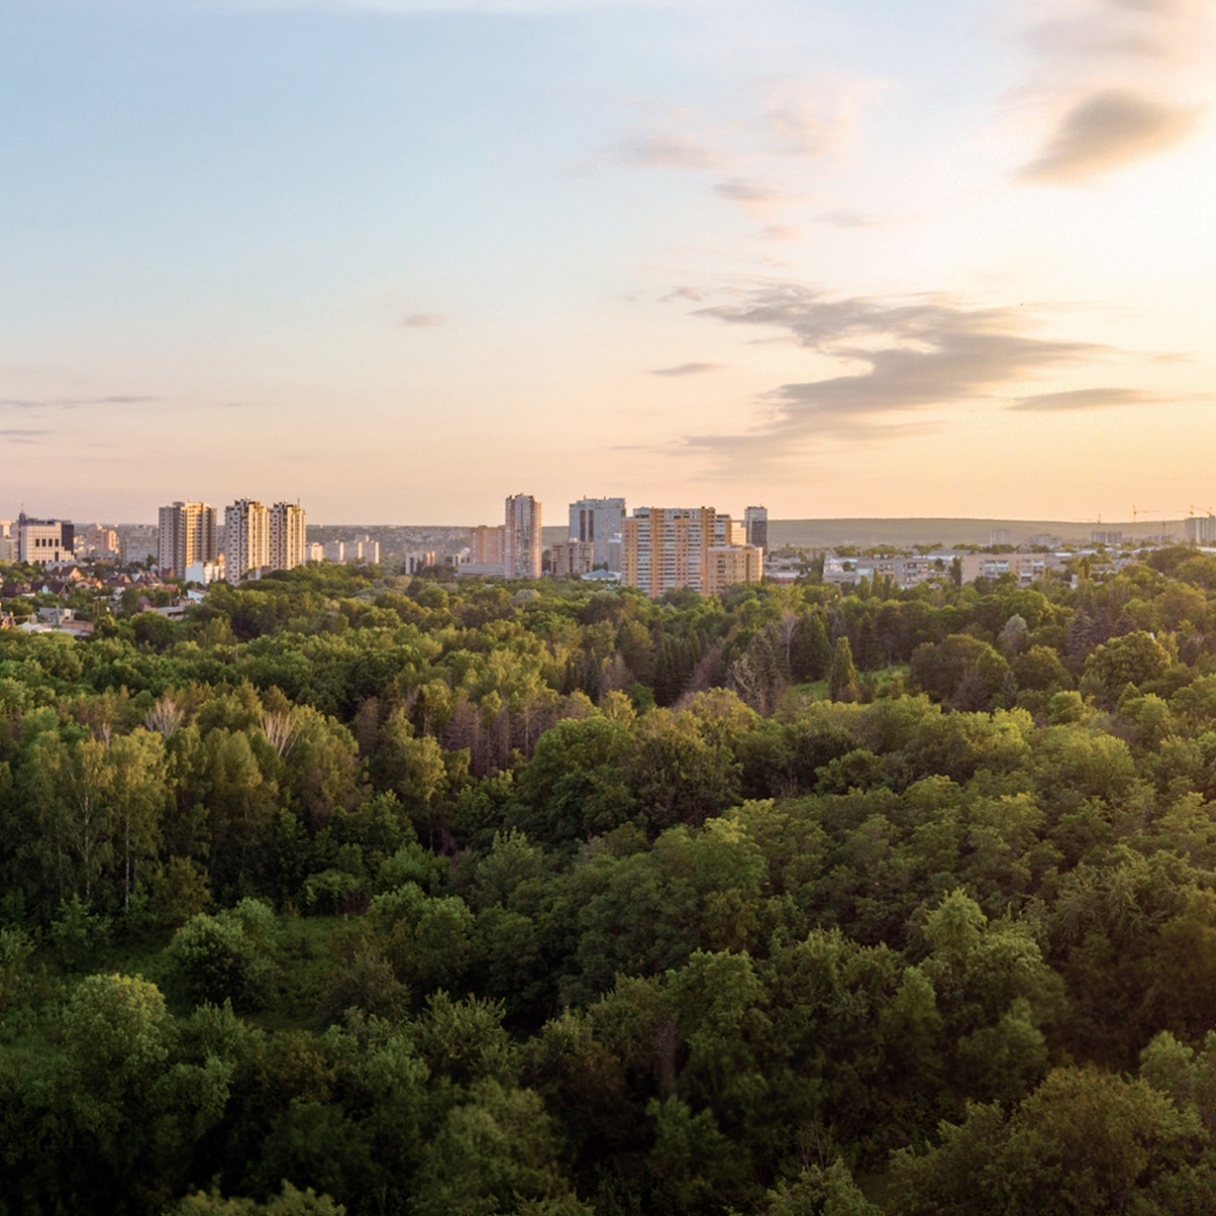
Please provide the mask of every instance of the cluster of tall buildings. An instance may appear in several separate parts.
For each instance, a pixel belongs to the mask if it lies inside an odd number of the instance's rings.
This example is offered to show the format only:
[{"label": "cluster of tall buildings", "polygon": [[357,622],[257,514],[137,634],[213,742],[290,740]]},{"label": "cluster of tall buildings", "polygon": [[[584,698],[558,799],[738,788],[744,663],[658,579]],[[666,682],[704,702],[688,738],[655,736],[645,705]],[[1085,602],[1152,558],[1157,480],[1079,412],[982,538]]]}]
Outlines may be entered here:
[{"label": "cluster of tall buildings", "polygon": [[298,504],[283,502],[268,506],[256,500],[242,499],[224,508],[223,545],[219,543],[216,508],[207,503],[179,501],[160,509],[157,562],[160,572],[205,582],[221,576],[233,583],[256,569],[291,569],[308,561],[305,510]]},{"label": "cluster of tall buildings", "polygon": [[469,559],[461,564],[460,571],[464,575],[479,574],[520,579],[539,578],[542,572],[543,545],[542,528],[542,505],[533,496],[520,494],[506,497],[504,523],[499,525],[482,525],[469,530]]},{"label": "cluster of tall buildings", "polygon": [[[583,498],[569,505],[568,537],[550,545],[550,573],[557,577],[604,575],[657,597],[673,589],[686,588],[713,595],[731,584],[761,581],[767,536],[767,509],[748,506],[741,521],[708,507],[686,508],[639,507],[629,516],[624,498]],[[536,579],[541,573],[541,504],[531,496],[517,495],[505,499],[505,519],[502,525],[483,525],[469,530],[469,558],[460,566],[460,573]]]},{"label": "cluster of tall buildings", "polygon": [[640,588],[653,598],[671,590],[687,588],[712,596],[735,584],[759,582],[763,576],[764,547],[767,541],[767,510],[762,507],[748,507],[741,521],[710,507],[686,508],[639,507],[622,521],[620,578],[625,585]]}]

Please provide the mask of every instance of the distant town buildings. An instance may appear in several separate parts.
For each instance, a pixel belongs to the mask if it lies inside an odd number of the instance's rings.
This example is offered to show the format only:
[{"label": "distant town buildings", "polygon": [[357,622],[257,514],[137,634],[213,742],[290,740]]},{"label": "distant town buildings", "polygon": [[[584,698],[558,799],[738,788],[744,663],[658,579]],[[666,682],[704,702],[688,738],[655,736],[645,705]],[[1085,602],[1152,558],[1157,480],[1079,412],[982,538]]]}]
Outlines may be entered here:
[{"label": "distant town buildings", "polygon": [[1117,547],[1123,544],[1123,535],[1121,531],[1099,530],[1091,531],[1091,543],[1098,545],[1104,545],[1110,547]]},{"label": "distant town buildings", "polygon": [[183,575],[187,568],[197,563],[213,563],[218,555],[216,528],[216,509],[205,502],[178,501],[169,506],[159,508],[157,566],[162,575],[174,574]]},{"label": "distant town buildings", "polygon": [[585,498],[569,505],[569,539],[593,545],[593,564],[615,571],[620,569],[620,539],[627,506],[624,498]]},{"label": "distant town buildings", "polygon": [[991,547],[1012,545],[1012,531],[1008,528],[997,527],[990,529],[990,538],[989,543]]},{"label": "distant town buildings", "polygon": [[92,557],[104,560],[117,558],[119,551],[118,535],[115,529],[101,525],[95,524],[87,529],[84,538],[85,552]]},{"label": "distant town buildings", "polygon": [[1189,518],[1184,521],[1184,532],[1186,543],[1193,545],[1216,545],[1216,515],[1210,514],[1206,516],[1197,516]]},{"label": "distant town buildings", "polygon": [[186,581],[206,585],[225,578],[225,556],[222,552],[215,560],[206,562],[200,561],[194,562],[185,569],[183,576]]},{"label": "distant town buildings", "polygon": [[531,495],[507,496],[505,500],[505,520],[503,525],[481,525],[470,529],[468,536],[468,558],[459,564],[458,573],[463,576],[476,575],[515,578],[539,578],[541,574],[543,550],[541,503]]},{"label": "distant town buildings", "polygon": [[674,589],[687,588],[712,596],[733,583],[759,581],[762,575],[762,550],[746,543],[746,524],[717,513],[714,508],[667,508],[641,507],[622,522],[622,582],[643,589],[652,599]]},{"label": "distant town buildings", "polygon": [[1014,552],[996,555],[985,553],[967,553],[960,556],[961,580],[964,584],[973,582],[979,577],[996,579],[1008,574],[1012,575],[1020,585],[1028,585],[1043,577],[1047,570],[1062,568],[1064,562],[1054,554]]}]

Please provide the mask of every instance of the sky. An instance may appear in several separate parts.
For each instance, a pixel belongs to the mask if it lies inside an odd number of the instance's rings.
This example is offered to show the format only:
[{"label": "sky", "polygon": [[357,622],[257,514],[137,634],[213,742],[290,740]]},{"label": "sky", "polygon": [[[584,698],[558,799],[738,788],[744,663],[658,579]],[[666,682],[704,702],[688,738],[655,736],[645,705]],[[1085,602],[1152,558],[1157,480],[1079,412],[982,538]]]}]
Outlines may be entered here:
[{"label": "sky", "polygon": [[774,518],[937,516],[1096,520],[1206,512],[1216,504],[1216,0],[110,0],[2,0],[0,13],[0,513],[146,522],[173,499],[302,501],[312,523],[497,523],[505,494],[534,493],[554,524],[575,497],[624,494],[630,505],[767,507]]}]

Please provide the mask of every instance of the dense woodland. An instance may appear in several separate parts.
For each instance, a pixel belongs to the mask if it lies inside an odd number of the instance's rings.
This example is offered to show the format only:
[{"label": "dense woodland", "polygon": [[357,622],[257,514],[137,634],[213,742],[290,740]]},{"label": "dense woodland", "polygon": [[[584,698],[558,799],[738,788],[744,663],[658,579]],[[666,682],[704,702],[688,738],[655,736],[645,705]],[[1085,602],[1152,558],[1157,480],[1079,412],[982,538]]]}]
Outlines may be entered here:
[{"label": "dense woodland", "polygon": [[212,593],[180,624],[151,613],[100,619],[91,640],[0,631],[0,1214],[231,1213],[447,1216],[1195,1214],[1216,1212],[1216,581],[1216,561],[1184,549],[1155,551],[1124,572],[1022,588],[1002,582],[972,586],[739,588],[719,600],[678,592],[659,602],[573,583],[449,586],[367,570],[311,568]]}]

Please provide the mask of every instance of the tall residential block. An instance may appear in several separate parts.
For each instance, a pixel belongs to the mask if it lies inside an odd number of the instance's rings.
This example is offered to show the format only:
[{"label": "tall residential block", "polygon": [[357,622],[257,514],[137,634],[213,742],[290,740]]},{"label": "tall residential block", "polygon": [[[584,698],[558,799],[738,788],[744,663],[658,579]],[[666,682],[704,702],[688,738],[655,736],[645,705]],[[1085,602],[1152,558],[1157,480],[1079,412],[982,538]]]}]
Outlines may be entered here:
[{"label": "tall residential block", "polygon": [[269,528],[269,565],[275,569],[289,570],[307,562],[306,511],[298,504],[279,502],[270,509]]},{"label": "tall residential block", "polygon": [[713,507],[689,508],[637,508],[622,524],[622,583],[643,589],[653,599],[672,589],[688,588],[707,595],[717,594],[734,583],[759,581],[762,576],[762,549],[745,543],[745,526],[727,516],[717,514]]},{"label": "tall residential block", "polygon": [[767,552],[769,547],[768,534],[768,512],[765,506],[748,506],[744,512],[744,522],[746,534],[746,543]]},{"label": "tall residential block", "polygon": [[162,575],[172,572],[180,577],[191,566],[198,562],[209,563],[214,561],[218,554],[216,531],[216,510],[207,503],[178,501],[159,510],[157,565]]},{"label": "tall residential block", "polygon": [[505,501],[505,531],[503,561],[504,573],[507,578],[535,579],[540,577],[542,568],[542,504],[531,495],[508,496]]},{"label": "tall residential block", "polygon": [[1187,518],[1184,522],[1186,544],[1209,546],[1216,544],[1216,514],[1206,516],[1196,516]]},{"label": "tall residential block", "polygon": [[18,560],[32,563],[65,562],[74,560],[75,528],[71,521],[32,519],[21,512],[17,522]]},{"label": "tall residential block", "polygon": [[611,543],[621,535],[622,523],[626,513],[625,498],[604,498],[600,499],[582,499],[569,505],[569,539],[593,545],[594,564],[614,569],[614,561],[619,567],[619,548]]},{"label": "tall residential block", "polygon": [[237,582],[250,571],[268,567],[270,563],[270,509],[258,501],[243,499],[225,508],[225,577],[231,583]]},{"label": "tall residential block", "polygon": [[[469,554],[468,563],[481,567],[497,567],[497,573],[502,573],[504,559],[506,532],[505,525],[480,525],[469,530]],[[433,560],[425,564],[434,565]]]}]

